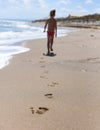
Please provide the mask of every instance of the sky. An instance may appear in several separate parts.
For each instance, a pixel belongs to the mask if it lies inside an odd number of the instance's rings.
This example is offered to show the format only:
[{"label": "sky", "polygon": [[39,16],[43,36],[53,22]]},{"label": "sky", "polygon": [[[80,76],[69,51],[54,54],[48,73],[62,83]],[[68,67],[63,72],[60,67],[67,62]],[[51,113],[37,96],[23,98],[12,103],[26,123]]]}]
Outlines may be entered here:
[{"label": "sky", "polygon": [[72,15],[76,15],[80,16],[81,15],[92,14],[96,13],[100,14],[100,0],[0,0],[0,19],[22,19],[31,20],[47,18],[49,17],[49,14],[50,10],[55,9],[56,9],[56,17],[66,17],[70,14]]}]

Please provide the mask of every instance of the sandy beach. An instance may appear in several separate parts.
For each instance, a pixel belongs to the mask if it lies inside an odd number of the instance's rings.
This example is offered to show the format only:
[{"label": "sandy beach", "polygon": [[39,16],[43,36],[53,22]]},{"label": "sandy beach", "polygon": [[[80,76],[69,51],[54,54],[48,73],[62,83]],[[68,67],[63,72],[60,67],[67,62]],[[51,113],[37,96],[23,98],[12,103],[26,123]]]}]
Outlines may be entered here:
[{"label": "sandy beach", "polygon": [[14,55],[13,59],[11,59],[10,63],[11,64],[0,70],[0,129],[3,130],[100,130],[100,30],[96,29],[79,29],[78,31],[71,33],[64,37],[55,38],[54,45],[54,56],[46,56],[43,54],[47,52],[46,43],[46,39],[31,40],[23,45],[31,49],[30,51],[18,55]]}]

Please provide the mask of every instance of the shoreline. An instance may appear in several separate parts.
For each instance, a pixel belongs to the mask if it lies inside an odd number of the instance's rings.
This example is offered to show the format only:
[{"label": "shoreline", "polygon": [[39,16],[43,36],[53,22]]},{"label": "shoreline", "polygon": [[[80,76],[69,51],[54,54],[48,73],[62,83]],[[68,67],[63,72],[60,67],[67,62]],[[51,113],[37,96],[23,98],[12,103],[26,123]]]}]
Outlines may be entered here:
[{"label": "shoreline", "polygon": [[[20,47],[16,49],[18,49],[20,50],[16,50],[20,52],[16,53],[18,52],[11,53],[10,55],[4,57],[5,60],[6,58],[6,60],[1,62],[0,70],[4,68],[10,64],[10,60],[17,54],[23,53],[29,51],[30,49],[24,46],[24,44],[25,44],[30,41],[35,40],[46,39],[46,37],[42,37],[44,38],[36,38],[25,40],[18,42],[17,42],[14,44]],[[60,33],[59,31],[59,36],[58,37],[63,37],[69,35],[71,34],[69,33],[72,33],[77,30],[73,29],[74,30],[70,29],[71,30],[67,29],[67,31],[65,27],[62,28],[61,26],[61,28],[66,30],[66,32],[63,32],[66,34],[60,34]],[[22,52],[20,49],[20,48],[22,48]],[[12,47],[15,49],[17,48]],[[61,30],[60,29],[60,31],[61,31]],[[45,33],[45,35],[46,35],[46,34]],[[62,35],[63,36],[61,36],[61,35]],[[25,48],[26,48],[26,49],[25,50]],[[13,50],[12,49],[12,51],[13,51]],[[3,63],[3,64],[2,65],[2,63]],[[29,50],[28,50],[28,49],[29,49]]]},{"label": "shoreline", "polygon": [[55,38],[54,43],[54,53],[57,55],[51,56],[44,56],[43,53],[46,53],[47,48],[46,47],[46,39],[38,39],[29,41],[24,43],[24,46],[30,48],[30,51],[16,55],[15,54],[10,64],[10,65],[0,70],[0,97],[1,95],[0,102],[0,114],[1,112],[0,121],[1,119],[0,125],[3,130],[23,130],[21,129],[28,130],[64,130],[68,129],[69,130],[95,130],[99,130],[100,124],[100,108],[99,104],[100,96],[100,51],[100,30],[90,29],[80,29],[79,31],[71,33],[67,36]]}]

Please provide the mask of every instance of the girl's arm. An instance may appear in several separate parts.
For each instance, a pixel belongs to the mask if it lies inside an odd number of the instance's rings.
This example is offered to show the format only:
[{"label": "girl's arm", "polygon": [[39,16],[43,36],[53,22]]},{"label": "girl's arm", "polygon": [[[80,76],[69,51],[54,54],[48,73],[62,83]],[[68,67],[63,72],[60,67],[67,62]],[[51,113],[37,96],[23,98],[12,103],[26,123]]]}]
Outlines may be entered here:
[{"label": "girl's arm", "polygon": [[45,33],[47,25],[48,23],[48,19],[45,23],[44,30]]},{"label": "girl's arm", "polygon": [[57,37],[57,22],[56,20],[55,29],[55,37]]}]

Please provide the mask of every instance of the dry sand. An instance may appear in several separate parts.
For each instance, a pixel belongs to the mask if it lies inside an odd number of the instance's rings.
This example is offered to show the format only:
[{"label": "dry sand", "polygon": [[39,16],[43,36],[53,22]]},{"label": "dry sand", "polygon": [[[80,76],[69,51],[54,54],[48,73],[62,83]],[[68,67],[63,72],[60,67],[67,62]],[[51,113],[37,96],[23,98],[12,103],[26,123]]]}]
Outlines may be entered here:
[{"label": "dry sand", "polygon": [[29,47],[31,50],[28,52],[17,55],[11,60],[10,65],[1,70],[0,71],[0,129],[3,130],[100,130],[100,30],[86,29],[82,29],[77,32],[72,33],[65,37],[59,38],[55,38],[54,49],[55,56],[44,56],[43,53],[46,53],[46,39],[44,39],[29,41],[25,46]]}]

